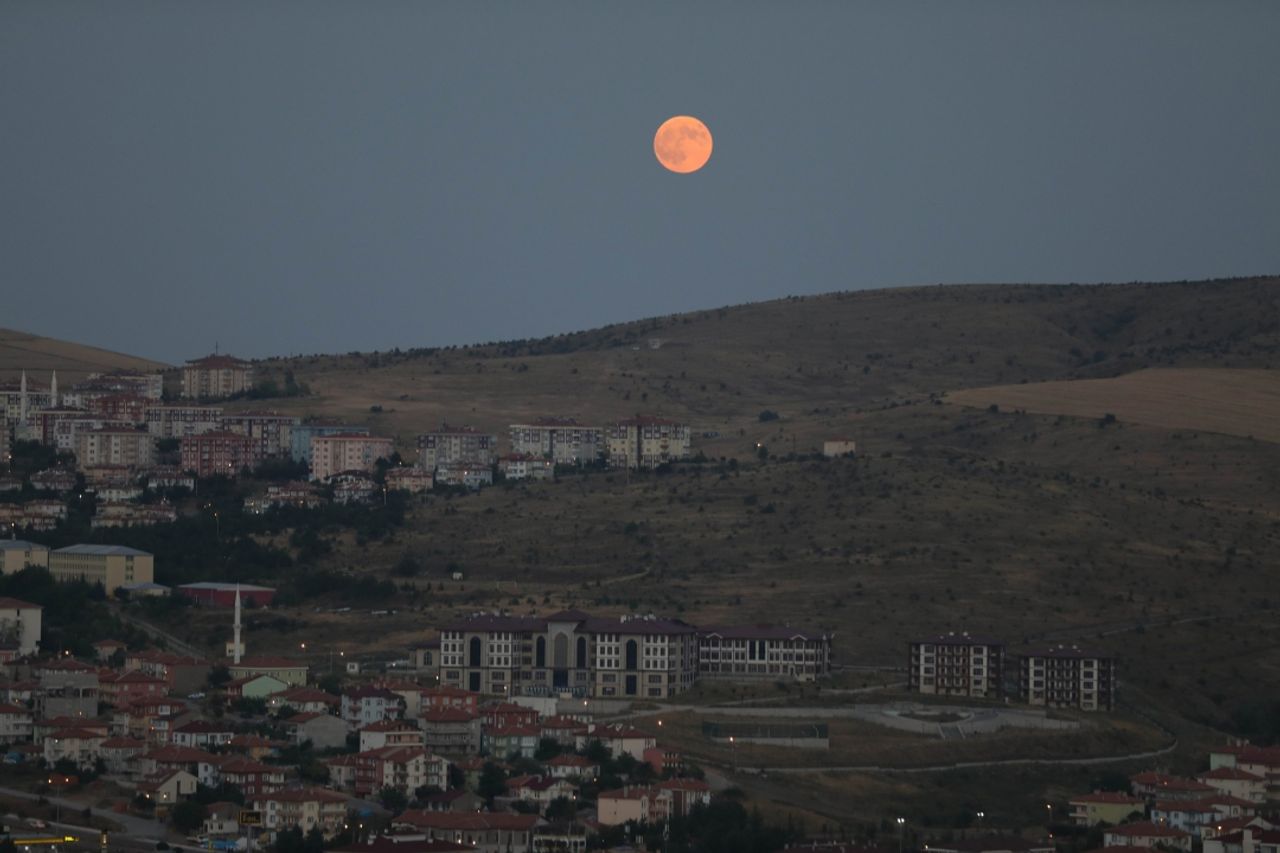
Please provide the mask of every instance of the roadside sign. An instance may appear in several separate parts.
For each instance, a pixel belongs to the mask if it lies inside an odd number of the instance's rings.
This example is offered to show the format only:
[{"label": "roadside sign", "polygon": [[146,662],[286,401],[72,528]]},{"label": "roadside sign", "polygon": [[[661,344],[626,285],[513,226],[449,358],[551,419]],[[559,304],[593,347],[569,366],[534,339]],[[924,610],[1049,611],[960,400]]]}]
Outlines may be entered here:
[{"label": "roadside sign", "polygon": [[261,812],[248,810],[243,810],[239,812],[238,824],[245,826],[261,826],[262,822]]}]

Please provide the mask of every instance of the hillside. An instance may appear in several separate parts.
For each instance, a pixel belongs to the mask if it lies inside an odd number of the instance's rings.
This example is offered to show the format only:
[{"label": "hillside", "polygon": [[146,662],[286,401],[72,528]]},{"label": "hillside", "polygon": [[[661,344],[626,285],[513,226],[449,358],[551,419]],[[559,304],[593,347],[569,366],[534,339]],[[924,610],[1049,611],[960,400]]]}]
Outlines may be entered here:
[{"label": "hillside", "polygon": [[[1280,698],[1256,686],[1280,683],[1280,649],[1274,618],[1280,512],[1280,445],[1261,440],[1274,400],[1264,392],[1238,398],[1243,387],[1266,389],[1280,360],[1280,279],[1079,287],[967,286],[830,294],[650,320],[545,340],[452,349],[314,357],[265,363],[269,371],[291,370],[317,393],[273,406],[365,422],[411,446],[414,433],[443,419],[504,431],[514,419],[555,413],[592,421],[643,411],[690,419],[709,462],[659,474],[598,473],[426,502],[413,509],[407,526],[386,540],[364,541],[334,530],[325,537],[333,551],[316,565],[384,575],[407,552],[425,568],[411,612],[375,621],[298,611],[291,629],[342,637],[353,648],[399,649],[451,615],[484,607],[531,611],[566,606],[673,613],[695,622],[779,620],[833,630],[842,664],[900,665],[908,636],[966,628],[1005,637],[1013,648],[1040,637],[1097,643],[1123,654],[1125,682],[1185,717],[1248,734],[1264,704]],[[987,411],[993,386],[1069,399],[1069,389],[1116,388],[1116,403],[1163,378],[1164,420],[1126,416],[1102,426],[1096,413],[1018,405]],[[1216,429],[1167,420],[1167,416],[1211,398],[1235,406]],[[848,433],[859,441],[858,461],[819,461],[806,456],[832,433]],[[441,585],[455,567],[465,571],[466,583]],[[286,649],[287,634],[257,640]],[[978,408],[947,404],[969,395]],[[765,408],[781,416],[762,423]]]},{"label": "hillside", "polygon": [[[546,339],[468,347],[270,360],[261,365],[270,373],[292,369],[315,395],[272,405],[301,414],[321,412],[365,423],[411,447],[414,434],[445,419],[502,432],[517,418],[561,414],[592,422],[642,412],[686,418],[699,430],[752,438],[765,434],[756,417],[765,408],[784,415],[784,439],[798,448],[813,447],[825,433],[850,431],[867,411],[964,388],[1078,378],[1106,378],[1150,367],[1280,367],[1280,278],[1215,282],[1092,286],[948,286],[828,294],[663,317]],[[709,455],[736,455],[743,442],[724,440],[703,445]]]},{"label": "hillside", "polygon": [[1110,379],[1044,382],[961,390],[948,395],[947,402],[978,407],[997,406],[1001,408],[1102,420],[1109,413],[1120,420],[1177,430],[1199,430],[1280,442],[1280,371],[1224,368],[1173,369],[1143,370]]},{"label": "hillside", "polygon": [[122,370],[154,371],[169,367],[163,363],[76,343],[38,336],[14,330],[0,329],[0,381],[15,380],[24,369],[30,374],[38,374],[42,383],[47,381],[46,373],[56,370],[65,388],[91,373]]}]

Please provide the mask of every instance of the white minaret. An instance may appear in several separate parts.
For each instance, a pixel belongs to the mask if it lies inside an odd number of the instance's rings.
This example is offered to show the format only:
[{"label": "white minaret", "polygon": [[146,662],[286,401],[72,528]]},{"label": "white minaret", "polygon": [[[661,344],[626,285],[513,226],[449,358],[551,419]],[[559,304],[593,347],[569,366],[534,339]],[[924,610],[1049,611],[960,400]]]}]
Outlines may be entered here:
[{"label": "white minaret", "polygon": [[26,425],[28,414],[28,401],[27,378],[25,370],[23,370],[21,375],[20,390],[20,406],[19,425]]},{"label": "white minaret", "polygon": [[240,591],[237,583],[234,604],[234,617],[233,640],[234,647],[233,656],[233,663],[238,665],[241,661],[242,648],[241,641],[241,604]]},{"label": "white minaret", "polygon": [[56,369],[52,374],[50,390],[50,408],[57,409],[59,408],[59,401]]}]

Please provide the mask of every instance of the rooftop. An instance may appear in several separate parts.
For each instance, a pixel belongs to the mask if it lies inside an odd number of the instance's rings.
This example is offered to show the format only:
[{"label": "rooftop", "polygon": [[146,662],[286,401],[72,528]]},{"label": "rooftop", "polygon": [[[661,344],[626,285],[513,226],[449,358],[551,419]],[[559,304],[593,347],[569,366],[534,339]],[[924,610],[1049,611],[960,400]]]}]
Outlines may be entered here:
[{"label": "rooftop", "polygon": [[52,553],[59,554],[105,556],[145,556],[149,557],[154,555],[147,552],[125,546],[119,545],[79,544],[58,549]]}]

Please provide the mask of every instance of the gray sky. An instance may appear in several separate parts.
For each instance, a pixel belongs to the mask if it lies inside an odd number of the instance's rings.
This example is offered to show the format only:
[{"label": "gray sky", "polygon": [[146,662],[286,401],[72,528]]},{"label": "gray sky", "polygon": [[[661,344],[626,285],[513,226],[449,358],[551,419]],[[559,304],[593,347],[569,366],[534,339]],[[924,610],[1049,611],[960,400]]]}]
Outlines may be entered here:
[{"label": "gray sky", "polygon": [[[247,356],[435,345],[542,335],[652,315],[808,292],[938,282],[1161,280],[1280,272],[1280,2],[1035,2],[587,2],[172,2],[0,0],[0,325],[176,361],[221,349]],[[691,176],[665,172],[652,157],[652,135],[663,119],[682,112],[702,118],[716,139],[711,163]]]}]

